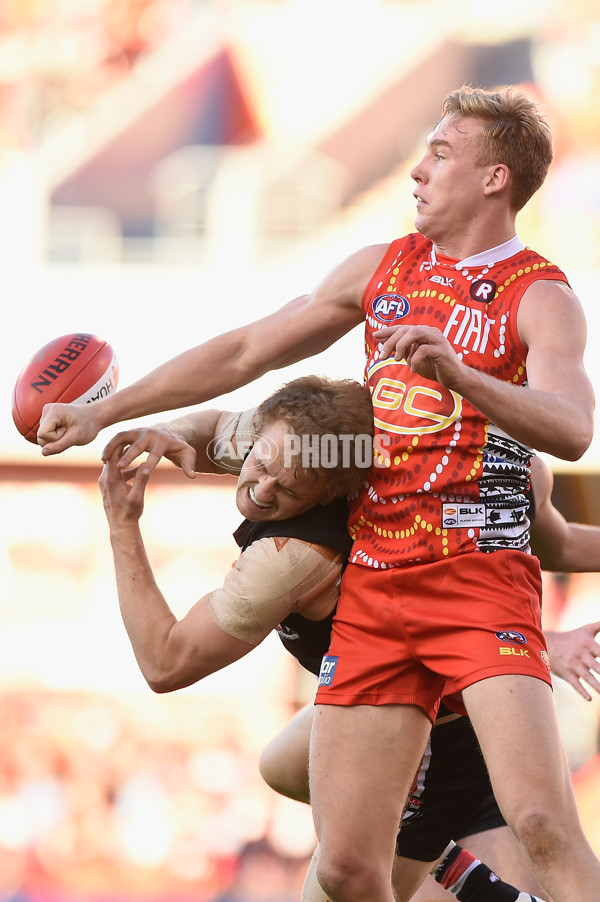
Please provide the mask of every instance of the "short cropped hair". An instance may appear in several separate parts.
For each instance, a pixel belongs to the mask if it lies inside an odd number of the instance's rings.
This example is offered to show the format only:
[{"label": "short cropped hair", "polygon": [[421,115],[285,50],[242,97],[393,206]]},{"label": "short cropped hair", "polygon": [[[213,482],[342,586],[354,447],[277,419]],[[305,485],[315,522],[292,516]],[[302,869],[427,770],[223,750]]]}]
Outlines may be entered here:
[{"label": "short cropped hair", "polygon": [[[308,437],[319,442],[324,435],[332,445],[328,461],[333,461],[334,465],[324,466],[323,454],[305,461],[300,451],[292,456],[295,474],[312,475],[316,478],[323,477],[327,480],[327,499],[354,494],[362,484],[371,461],[374,427],[371,397],[367,387],[351,379],[330,379],[324,376],[308,375],[288,382],[261,403],[257,408],[253,421],[253,430],[257,435],[274,422],[285,421],[291,434]],[[365,447],[368,455],[365,462]]]},{"label": "short cropped hair", "polygon": [[509,87],[493,91],[467,86],[448,94],[443,104],[443,117],[451,119],[465,117],[481,119],[485,124],[479,138],[480,149],[477,162],[483,166],[501,162],[507,166],[512,176],[511,195],[511,208],[517,212],[524,206],[544,182],[553,158],[552,139],[550,128],[534,102],[525,94]]}]

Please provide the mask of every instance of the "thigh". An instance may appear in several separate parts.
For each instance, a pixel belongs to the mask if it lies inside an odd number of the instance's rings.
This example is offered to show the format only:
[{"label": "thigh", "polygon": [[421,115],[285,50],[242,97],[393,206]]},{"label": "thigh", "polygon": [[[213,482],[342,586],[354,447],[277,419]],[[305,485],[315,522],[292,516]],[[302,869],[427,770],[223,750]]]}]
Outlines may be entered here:
[{"label": "thigh", "polygon": [[481,823],[496,826],[504,822],[495,804],[487,769],[475,734],[468,718],[460,717],[449,722],[436,724],[433,728],[428,746],[414,781],[403,816],[397,842],[397,855],[428,862],[436,861],[450,841],[476,831]]},{"label": "thigh", "polygon": [[430,730],[430,722],[421,709],[415,706],[386,705],[378,706],[351,706],[317,705],[315,711],[310,752],[310,790],[314,818],[321,856],[361,852],[363,857],[391,873],[396,835],[403,807],[415,773],[424,751]]},{"label": "thigh", "polygon": [[515,674],[488,678],[473,684],[463,691],[463,699],[481,746],[497,801],[507,822],[514,827],[516,817],[526,818],[528,811],[553,811],[558,824],[562,819],[565,827],[573,825],[577,820],[576,808],[568,769],[561,742],[551,688],[544,681],[531,677]]},{"label": "thigh", "polygon": [[260,757],[259,766],[262,777],[271,788],[285,796],[305,803],[309,803],[308,766],[310,739],[314,710],[314,705],[310,704],[298,711],[289,722],[265,748]]}]

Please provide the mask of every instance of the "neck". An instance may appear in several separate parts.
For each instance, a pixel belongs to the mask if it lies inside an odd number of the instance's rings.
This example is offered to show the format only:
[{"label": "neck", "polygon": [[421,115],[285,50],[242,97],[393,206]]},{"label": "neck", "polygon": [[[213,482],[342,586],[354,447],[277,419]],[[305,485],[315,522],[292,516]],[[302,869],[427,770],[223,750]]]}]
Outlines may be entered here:
[{"label": "neck", "polygon": [[[458,269],[465,267],[477,266],[490,267],[501,261],[510,257],[522,250],[524,246],[519,237],[515,235],[507,241],[495,246],[465,257],[458,258],[447,255],[454,266]],[[434,264],[445,254],[438,246],[434,244],[431,251],[431,259]]]},{"label": "neck", "polygon": [[487,215],[484,220],[476,218],[468,223],[462,232],[453,230],[448,234],[438,236],[429,235],[436,249],[437,253],[455,260],[461,260],[481,253],[504,244],[512,239],[516,235],[515,215],[504,215],[497,205],[489,212],[494,215]]}]

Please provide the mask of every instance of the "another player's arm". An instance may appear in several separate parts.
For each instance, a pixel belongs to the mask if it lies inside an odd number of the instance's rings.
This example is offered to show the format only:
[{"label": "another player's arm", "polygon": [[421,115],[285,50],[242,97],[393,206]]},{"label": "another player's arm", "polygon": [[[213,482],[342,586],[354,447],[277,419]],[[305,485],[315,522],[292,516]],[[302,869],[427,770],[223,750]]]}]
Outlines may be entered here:
[{"label": "another player's arm", "polygon": [[531,466],[531,483],[535,501],[536,514],[531,529],[532,550],[539,559],[543,570],[561,572],[600,572],[600,527],[567,521],[562,514],[552,503],[552,493],[554,481],[552,470],[542,459],[534,455]]},{"label": "another player's arm", "polygon": [[87,444],[103,428],[124,420],[201,403],[231,391],[256,379],[268,371],[289,365],[324,350],[362,321],[361,300],[369,280],[387,246],[379,245],[361,249],[331,271],[311,293],[297,298],[274,313],[250,324],[218,336],[172,359],[136,382],[85,408],[72,405],[47,405],[43,414],[37,438],[44,455],[58,453],[75,444]]},{"label": "another player's arm", "polygon": [[412,370],[430,379],[434,379],[466,398],[488,418],[521,443],[563,459],[576,460],[586,451],[592,439],[594,402],[593,389],[583,366],[586,326],[582,308],[575,294],[562,282],[539,280],[526,290],[518,310],[517,323],[520,336],[527,350],[527,389],[503,381],[462,363],[451,344],[437,328],[422,326],[387,327],[376,334],[383,344],[383,355],[406,359]]},{"label": "another player's arm", "polygon": [[545,631],[552,673],[568,682],[585,700],[590,701],[592,697],[583,683],[585,683],[597,693],[600,693],[600,680],[596,674],[600,674],[600,645],[595,639],[600,630],[600,621],[587,624],[572,630],[562,631]]},{"label": "another player's arm", "polygon": [[[133,428],[117,433],[108,443],[101,455],[103,460],[108,460],[117,448],[121,448],[122,458],[118,465],[127,470],[141,455],[145,455],[142,465],[148,475],[163,457],[182,469],[186,476],[193,478],[199,473],[223,472],[222,468],[217,467],[210,451],[215,439],[230,429],[229,444],[234,449],[236,444],[235,427],[238,417],[248,421],[250,412],[240,414],[214,409],[191,412],[179,418],[145,427]],[[244,454],[240,454],[239,463],[240,468]],[[229,472],[235,472],[235,468],[231,467]]]},{"label": "another player's arm", "polygon": [[264,539],[254,544],[241,556],[228,574],[222,587],[202,597],[181,620],[177,620],[157,584],[145,549],[139,525],[148,473],[138,468],[130,485],[117,465],[119,453],[119,447],[105,465],[99,481],[110,531],[120,610],[138,665],[150,687],[160,693],[172,691],[192,684],[248,654],[294,609],[321,620],[336,604],[343,554],[292,539],[285,541],[284,554],[269,554],[275,540]]}]

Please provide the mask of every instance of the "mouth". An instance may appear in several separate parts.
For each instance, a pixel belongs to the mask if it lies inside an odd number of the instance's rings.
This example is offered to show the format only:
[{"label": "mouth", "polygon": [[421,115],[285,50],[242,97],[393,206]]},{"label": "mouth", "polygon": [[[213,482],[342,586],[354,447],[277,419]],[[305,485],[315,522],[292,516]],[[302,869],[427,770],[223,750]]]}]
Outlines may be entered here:
[{"label": "mouth", "polygon": [[256,497],[254,493],[253,487],[250,486],[248,489],[249,496],[252,503],[261,509],[268,509],[272,506],[269,504],[263,503],[259,501]]}]

